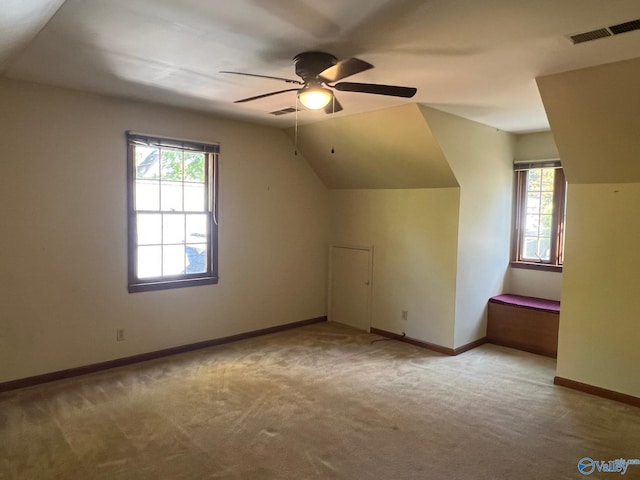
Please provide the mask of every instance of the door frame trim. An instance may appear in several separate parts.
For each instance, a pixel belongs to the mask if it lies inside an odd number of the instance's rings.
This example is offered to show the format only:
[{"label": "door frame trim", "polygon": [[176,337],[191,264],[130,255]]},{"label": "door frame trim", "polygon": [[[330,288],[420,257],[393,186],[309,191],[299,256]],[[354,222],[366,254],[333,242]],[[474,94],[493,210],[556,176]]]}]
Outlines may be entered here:
[{"label": "door frame trim", "polygon": [[372,327],[372,300],[373,296],[372,292],[373,288],[373,263],[374,245],[358,245],[335,242],[331,242],[329,246],[329,263],[327,289],[327,315],[328,321],[332,321],[331,315],[332,311],[332,296],[333,264],[333,249],[338,248],[354,250],[359,250],[368,252],[368,279],[369,285],[366,304],[366,315],[368,322],[367,332],[370,332]]}]

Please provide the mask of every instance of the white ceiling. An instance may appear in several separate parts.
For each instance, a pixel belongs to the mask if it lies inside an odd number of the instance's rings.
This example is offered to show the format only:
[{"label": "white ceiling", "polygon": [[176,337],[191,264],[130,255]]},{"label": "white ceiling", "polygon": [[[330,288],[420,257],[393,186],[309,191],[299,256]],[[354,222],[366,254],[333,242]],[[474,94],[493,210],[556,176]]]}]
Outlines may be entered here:
[{"label": "white ceiling", "polygon": [[[337,115],[342,116],[415,101],[507,131],[520,132],[548,129],[548,123],[534,79],[538,76],[632,58],[640,57],[640,30],[573,46],[566,36],[640,18],[640,0],[188,0],[4,0],[0,15],[0,74],[11,78],[202,110],[282,127],[293,124],[294,114],[276,117],[267,112],[296,105],[295,91],[244,104],[233,104],[233,100],[292,87],[279,81],[221,74],[223,69],[296,79],[291,58],[302,51],[322,50],[343,58],[354,56],[374,64],[377,68],[349,77],[348,81],[415,86],[419,91],[412,100],[339,91],[338,97],[345,110]],[[300,112],[301,123],[327,119],[323,112]]]}]

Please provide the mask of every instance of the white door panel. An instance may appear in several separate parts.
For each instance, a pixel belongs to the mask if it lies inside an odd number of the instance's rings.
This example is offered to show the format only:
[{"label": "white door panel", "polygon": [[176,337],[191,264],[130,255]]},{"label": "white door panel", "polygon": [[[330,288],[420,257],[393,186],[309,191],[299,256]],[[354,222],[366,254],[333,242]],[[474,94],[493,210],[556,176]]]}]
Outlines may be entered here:
[{"label": "white door panel", "polygon": [[330,320],[352,326],[362,330],[369,331],[370,327],[371,260],[372,253],[371,249],[350,247],[332,246],[331,251],[330,313]]}]

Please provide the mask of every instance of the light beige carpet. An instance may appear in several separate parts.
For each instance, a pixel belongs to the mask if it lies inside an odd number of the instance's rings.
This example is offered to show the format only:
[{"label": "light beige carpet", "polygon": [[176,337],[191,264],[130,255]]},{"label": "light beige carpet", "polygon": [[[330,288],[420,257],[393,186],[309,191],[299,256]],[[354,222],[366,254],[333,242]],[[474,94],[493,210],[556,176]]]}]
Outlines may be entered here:
[{"label": "light beige carpet", "polygon": [[[640,458],[640,409],[551,385],[556,363],[550,359],[489,344],[453,358],[394,341],[369,343],[378,337],[335,324],[324,323],[96,374],[0,394],[0,479],[341,479],[545,479],[618,478],[619,473],[594,474],[587,478],[578,472],[577,463],[583,457],[603,460]],[[631,466],[623,478],[640,478],[640,466]]]}]

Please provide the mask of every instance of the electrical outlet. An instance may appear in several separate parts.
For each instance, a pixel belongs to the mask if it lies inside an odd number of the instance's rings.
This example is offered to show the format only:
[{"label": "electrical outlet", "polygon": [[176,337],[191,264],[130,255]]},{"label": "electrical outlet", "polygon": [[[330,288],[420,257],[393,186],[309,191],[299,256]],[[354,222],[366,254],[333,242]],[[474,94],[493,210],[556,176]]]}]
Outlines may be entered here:
[{"label": "electrical outlet", "polygon": [[402,319],[403,321],[407,321],[408,319],[408,312],[407,310],[403,310],[402,313]]},{"label": "electrical outlet", "polygon": [[124,341],[125,339],[125,334],[124,329],[120,328],[121,329],[117,329],[116,334],[116,341]]}]

